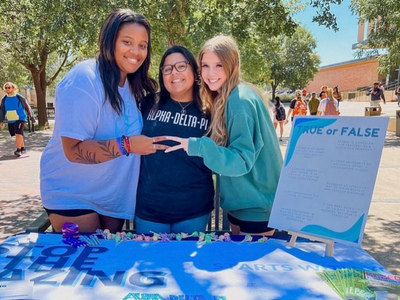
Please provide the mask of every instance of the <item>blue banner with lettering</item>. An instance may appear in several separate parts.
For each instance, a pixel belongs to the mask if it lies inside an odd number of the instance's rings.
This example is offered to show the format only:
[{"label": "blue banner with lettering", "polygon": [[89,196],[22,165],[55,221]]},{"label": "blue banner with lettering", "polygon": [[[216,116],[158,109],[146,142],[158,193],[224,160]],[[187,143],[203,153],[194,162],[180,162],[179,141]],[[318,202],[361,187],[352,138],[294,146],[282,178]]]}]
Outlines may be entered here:
[{"label": "blue banner with lettering", "polygon": [[59,234],[25,234],[9,238],[0,245],[0,299],[26,299],[55,300],[86,299],[123,300],[127,299],[204,300],[240,300],[285,299],[338,299],[334,292],[316,273],[325,269],[352,268],[389,273],[361,248],[336,244],[334,257],[324,257],[324,245],[319,243],[297,243],[295,248],[288,248],[286,241],[269,239],[266,243],[248,242],[214,242],[207,244],[200,244],[195,241],[146,242],[128,241],[117,243],[110,240],[100,240],[100,245],[80,248],[74,248],[63,243]]}]

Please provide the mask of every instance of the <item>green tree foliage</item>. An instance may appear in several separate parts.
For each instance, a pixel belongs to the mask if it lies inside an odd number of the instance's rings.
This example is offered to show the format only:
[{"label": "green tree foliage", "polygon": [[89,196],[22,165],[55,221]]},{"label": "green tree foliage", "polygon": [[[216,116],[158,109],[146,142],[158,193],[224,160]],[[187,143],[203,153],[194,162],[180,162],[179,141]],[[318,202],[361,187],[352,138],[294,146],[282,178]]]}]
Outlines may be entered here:
[{"label": "green tree foliage", "polygon": [[[7,53],[28,70],[33,81],[37,96],[39,126],[44,127],[47,122],[47,116],[45,112],[45,100],[47,87],[54,82],[63,68],[67,67],[75,61],[79,56],[83,56],[89,52],[93,52],[94,45],[96,44],[99,27],[99,22],[110,8],[107,1],[80,1],[70,0],[56,1],[36,0],[0,1],[0,8],[3,13],[0,25],[0,47],[2,53]],[[48,67],[48,62],[50,54],[57,54],[59,66],[53,65],[50,73]]]},{"label": "green tree foliage", "polygon": [[[0,53],[2,57],[10,56],[30,72],[24,78],[31,77],[37,95],[39,127],[43,127],[47,123],[46,108],[46,92],[49,86],[53,87],[59,77],[77,61],[94,56],[100,27],[107,14],[114,9],[128,7],[145,15],[152,25],[153,55],[152,75],[156,77],[158,62],[163,52],[172,44],[184,44],[196,54],[204,41],[216,34],[232,35],[238,41],[242,54],[242,67],[245,77],[250,78],[252,82],[264,82],[268,79],[270,70],[268,56],[265,55],[265,43],[272,37],[284,34],[289,36],[295,32],[296,24],[292,17],[294,5],[298,0],[291,2],[279,0],[254,1],[250,0],[86,0],[10,0],[0,2],[0,8],[3,13],[0,25]],[[330,10],[326,3],[340,3],[342,0],[312,0],[312,4],[326,12]],[[335,16],[324,13],[317,21],[329,27],[336,24]]]},{"label": "green tree foliage", "polygon": [[32,84],[32,80],[30,75],[23,66],[14,60],[13,57],[5,53],[0,55],[0,64],[1,68],[0,77],[0,86],[2,87],[5,82],[12,82],[18,85],[18,87],[21,89],[23,86]]},{"label": "green tree foliage", "polygon": [[381,68],[378,70],[382,73],[387,73],[400,65],[400,37],[399,33],[400,27],[400,1],[386,0],[371,0],[367,1],[363,0],[352,0],[351,7],[352,12],[358,15],[360,22],[367,21],[371,25],[366,44],[366,49],[361,49],[359,55],[362,56],[378,56],[379,50],[384,49],[388,51],[379,57]]},{"label": "green tree foliage", "polygon": [[278,86],[284,86],[293,89],[293,90],[301,88],[302,89],[314,76],[317,73],[320,62],[320,57],[315,53],[316,44],[315,40],[311,34],[303,27],[298,27],[295,33],[290,37],[282,35],[271,39],[266,52],[269,61],[271,62],[270,67],[270,74],[273,99],[275,96],[275,91]]},{"label": "green tree foliage", "polygon": [[337,26],[336,16],[330,11],[331,5],[332,4],[340,5],[343,1],[344,0],[310,0],[310,5],[318,10],[316,16],[313,16],[313,22],[315,22],[328,28],[332,28],[335,32],[339,30],[338,24]]}]

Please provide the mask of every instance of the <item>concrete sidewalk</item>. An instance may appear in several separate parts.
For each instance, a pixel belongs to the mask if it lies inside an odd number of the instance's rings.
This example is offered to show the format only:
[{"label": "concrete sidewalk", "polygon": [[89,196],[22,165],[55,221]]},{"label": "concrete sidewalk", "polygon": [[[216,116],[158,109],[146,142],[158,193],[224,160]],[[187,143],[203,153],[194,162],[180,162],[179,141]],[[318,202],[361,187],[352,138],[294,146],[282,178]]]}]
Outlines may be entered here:
[{"label": "concrete sidewalk", "polygon": [[[27,154],[19,158],[14,157],[14,139],[8,136],[8,131],[2,130],[0,134],[0,171],[2,175],[0,182],[0,242],[10,235],[23,232],[25,228],[43,212],[40,199],[39,186],[39,165],[41,153],[51,136],[52,130],[39,131],[32,133],[26,133]],[[362,247],[387,269],[394,274],[400,275],[400,192],[399,188],[400,170],[400,137],[396,137],[392,131],[387,134],[377,178]],[[370,104],[365,102],[341,102],[340,107],[341,115],[356,116],[364,116],[364,107]],[[382,116],[394,116],[397,109],[397,103],[392,102],[382,106]],[[284,137],[281,146],[282,153],[285,154],[291,123],[284,127]]]}]

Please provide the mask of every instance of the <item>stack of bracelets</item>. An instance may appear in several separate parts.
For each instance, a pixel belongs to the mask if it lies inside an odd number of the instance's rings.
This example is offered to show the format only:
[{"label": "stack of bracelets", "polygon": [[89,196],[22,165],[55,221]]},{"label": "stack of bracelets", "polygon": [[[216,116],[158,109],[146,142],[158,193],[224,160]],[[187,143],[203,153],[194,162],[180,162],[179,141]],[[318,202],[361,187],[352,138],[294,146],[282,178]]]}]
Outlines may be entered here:
[{"label": "stack of bracelets", "polygon": [[129,155],[131,152],[130,140],[128,136],[123,135],[120,137],[116,138],[117,144],[120,151],[123,155],[129,156]]}]

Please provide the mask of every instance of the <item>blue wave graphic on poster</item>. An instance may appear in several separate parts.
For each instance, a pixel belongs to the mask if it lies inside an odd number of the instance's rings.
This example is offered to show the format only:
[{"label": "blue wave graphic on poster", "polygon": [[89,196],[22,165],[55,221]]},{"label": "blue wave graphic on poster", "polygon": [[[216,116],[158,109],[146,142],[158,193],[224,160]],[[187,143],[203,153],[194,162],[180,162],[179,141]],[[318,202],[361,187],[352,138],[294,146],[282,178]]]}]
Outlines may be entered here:
[{"label": "blue wave graphic on poster", "polygon": [[292,134],[289,147],[287,150],[287,156],[285,164],[286,167],[288,165],[292,157],[297,143],[304,131],[296,130],[297,125],[305,125],[311,128],[323,128],[328,126],[336,122],[337,118],[334,119],[330,118],[298,118],[297,120],[296,118],[293,128],[294,132]]},{"label": "blue wave graphic on poster", "polygon": [[356,243],[358,242],[365,213],[356,222],[351,228],[346,231],[342,232],[336,232],[319,225],[308,225],[302,228],[301,231],[302,232],[314,234],[321,236],[333,238],[341,240],[348,241]]}]

